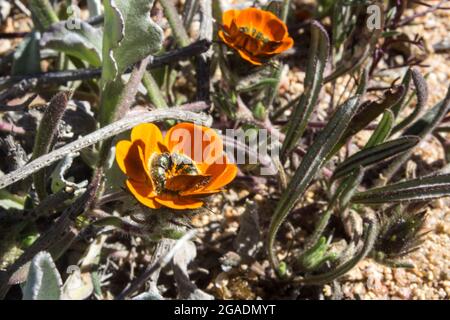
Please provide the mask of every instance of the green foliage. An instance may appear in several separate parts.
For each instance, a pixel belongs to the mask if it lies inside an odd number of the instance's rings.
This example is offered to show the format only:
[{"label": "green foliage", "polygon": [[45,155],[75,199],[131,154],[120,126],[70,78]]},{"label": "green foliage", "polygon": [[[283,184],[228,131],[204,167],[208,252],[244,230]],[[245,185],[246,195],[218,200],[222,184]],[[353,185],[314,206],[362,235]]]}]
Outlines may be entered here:
[{"label": "green foliage", "polygon": [[274,243],[280,226],[299,199],[304,193],[317,172],[322,166],[329,153],[330,153],[340,139],[344,131],[348,126],[358,107],[359,97],[354,97],[345,102],[336,112],[310,148],[300,164],[289,184],[278,203],[273,215],[269,229],[269,233],[268,248],[270,260],[273,266],[277,268],[278,264],[278,260],[273,250]]},{"label": "green foliage", "polygon": [[50,254],[46,252],[40,252],[35,256],[31,262],[27,279],[23,289],[23,300],[59,300],[61,296],[62,279],[58,271]]},{"label": "green foliage", "polygon": [[41,69],[40,63],[41,59],[39,44],[39,40],[41,36],[40,32],[34,31],[25,37],[25,38],[20,44],[17,49],[14,53],[12,71],[12,75],[23,75],[39,73]]},{"label": "green foliage", "polygon": [[108,124],[114,119],[115,113],[123,87],[121,76],[128,67],[148,56],[157,52],[161,49],[162,41],[162,31],[160,27],[151,20],[149,10],[153,3],[145,0],[122,1],[118,2],[111,0],[104,0],[105,14],[102,61],[103,61],[101,82],[102,86],[102,90],[101,121],[102,125]]},{"label": "green foliage", "polygon": [[51,28],[43,34],[41,41],[42,46],[62,52],[80,59],[87,62],[93,66],[97,67],[101,66],[102,50],[102,39],[103,35],[101,30],[93,27],[87,23],[78,19],[73,19],[73,23],[81,27],[67,28],[67,21],[59,22],[51,26]]},{"label": "green foliage", "polygon": [[305,81],[305,90],[301,97],[288,126],[288,130],[282,147],[281,154],[284,155],[288,152],[291,151],[303,134],[306,128],[312,112],[316,104],[322,85],[323,75],[329,52],[329,42],[327,33],[319,23],[316,22],[311,24],[311,42],[309,54],[308,65]]}]

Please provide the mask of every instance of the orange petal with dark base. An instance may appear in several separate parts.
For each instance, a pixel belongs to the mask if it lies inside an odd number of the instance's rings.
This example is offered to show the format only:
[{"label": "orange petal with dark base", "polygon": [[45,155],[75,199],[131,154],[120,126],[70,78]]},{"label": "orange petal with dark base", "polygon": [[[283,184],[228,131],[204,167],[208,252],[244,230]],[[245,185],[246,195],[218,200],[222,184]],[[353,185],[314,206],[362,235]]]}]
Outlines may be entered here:
[{"label": "orange petal with dark base", "polygon": [[162,205],[170,208],[179,210],[188,209],[195,209],[199,208],[203,206],[204,202],[197,199],[186,197],[179,196],[179,195],[164,194],[162,195],[158,195],[155,199],[158,203]]},{"label": "orange petal with dark base", "polygon": [[137,141],[133,143],[126,140],[122,140],[117,143],[116,148],[116,160],[119,167],[128,177],[138,181],[144,182],[146,179],[146,171],[143,165],[142,159],[143,157],[143,152],[141,143]]},{"label": "orange petal with dark base", "polygon": [[161,148],[161,144],[163,144],[163,137],[161,132],[157,126],[153,124],[149,123],[145,123],[137,126],[132,129],[131,136],[131,140],[134,141],[140,140],[144,143],[145,147],[144,152],[144,157],[146,164],[150,157],[154,152],[159,153],[165,152]]},{"label": "orange petal with dark base", "polygon": [[155,199],[156,194],[153,190],[151,184],[144,183],[128,179],[126,182],[127,186],[130,191],[139,202],[148,207],[155,209],[162,207]]}]

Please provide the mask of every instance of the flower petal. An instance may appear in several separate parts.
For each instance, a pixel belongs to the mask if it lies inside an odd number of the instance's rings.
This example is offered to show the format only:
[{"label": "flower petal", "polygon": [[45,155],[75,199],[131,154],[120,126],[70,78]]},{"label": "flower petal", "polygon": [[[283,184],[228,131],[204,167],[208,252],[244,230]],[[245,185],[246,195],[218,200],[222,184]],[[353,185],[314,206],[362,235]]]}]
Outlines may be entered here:
[{"label": "flower petal", "polygon": [[137,126],[132,129],[131,136],[131,140],[134,141],[140,140],[145,144],[144,155],[145,163],[147,163],[151,155],[155,152],[160,153],[164,152],[163,139],[162,134],[159,128],[155,125],[151,123],[145,123]]},{"label": "flower petal", "polygon": [[137,200],[144,205],[151,208],[156,209],[162,206],[157,202],[155,200],[156,193],[153,190],[151,184],[149,184],[128,179],[126,182],[127,187]]},{"label": "flower petal", "polygon": [[169,190],[174,191],[185,191],[189,189],[198,189],[208,184],[212,177],[205,175],[189,175],[183,174],[185,175],[180,175],[167,179],[165,187]]},{"label": "flower petal", "polygon": [[275,15],[273,18],[267,21],[266,22],[262,30],[262,31],[270,40],[275,41],[282,41],[288,34],[287,26],[278,18]]},{"label": "flower petal", "polygon": [[194,198],[187,197],[183,197],[178,195],[166,194],[161,194],[163,195],[158,195],[155,199],[158,203],[162,205],[170,208],[179,210],[188,209],[195,209],[199,208],[203,206],[204,202]]},{"label": "flower petal", "polygon": [[284,40],[279,43],[274,42],[270,42],[265,45],[262,49],[260,53],[261,56],[270,57],[277,54],[289,49],[293,46],[294,42],[294,40],[290,37],[286,37]]},{"label": "flower petal", "polygon": [[116,160],[118,165],[122,172],[123,172],[130,178],[137,181],[146,181],[146,171],[144,165],[142,161],[143,155],[142,145],[140,141],[133,142],[126,140],[120,140],[116,145]]},{"label": "flower petal", "polygon": [[165,137],[165,145],[167,146],[171,153],[180,153],[186,155],[197,163],[212,163],[223,154],[223,144],[221,139],[215,130],[210,128],[190,123],[179,123],[171,128],[167,133]]},{"label": "flower petal", "polygon": [[228,10],[223,13],[222,18],[222,25],[226,27],[230,28],[231,26],[232,21],[235,19],[239,12],[239,10],[237,10],[231,9],[233,10]]},{"label": "flower petal", "polygon": [[263,15],[267,14],[268,12],[255,8],[250,7],[242,10],[238,14],[235,19],[236,23],[239,28],[244,27],[251,29],[254,28],[259,28],[263,19]]},{"label": "flower petal", "polygon": [[237,49],[238,52],[241,57],[245,60],[249,62],[254,65],[262,65],[262,63],[258,57],[251,55],[247,52],[241,49]]},{"label": "flower petal", "polygon": [[204,172],[204,174],[212,176],[210,181],[205,187],[196,190],[192,189],[186,191],[182,193],[183,195],[208,193],[212,193],[219,192],[221,188],[228,184],[235,179],[238,171],[236,164],[230,163],[226,155],[223,155],[223,158],[208,166]]}]

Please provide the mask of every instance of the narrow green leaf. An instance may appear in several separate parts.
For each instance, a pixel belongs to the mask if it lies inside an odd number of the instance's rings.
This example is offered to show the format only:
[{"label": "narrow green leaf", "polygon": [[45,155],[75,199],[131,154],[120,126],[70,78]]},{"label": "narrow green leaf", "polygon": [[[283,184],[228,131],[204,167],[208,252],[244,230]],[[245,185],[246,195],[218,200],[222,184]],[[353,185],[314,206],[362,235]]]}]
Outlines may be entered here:
[{"label": "narrow green leaf", "polygon": [[365,148],[369,148],[379,144],[385,141],[389,136],[391,132],[394,122],[394,114],[393,112],[389,110],[385,110],[384,114],[377,127],[372,134],[365,146]]},{"label": "narrow green leaf", "polygon": [[41,35],[39,31],[34,31],[27,35],[22,41],[19,45],[14,53],[13,58],[13,64],[12,68],[11,75],[24,75],[40,73],[41,71],[40,62],[41,58],[40,53],[39,42]]},{"label": "narrow green leaf", "polygon": [[74,24],[76,27],[68,29],[67,25],[67,21],[60,22],[52,25],[50,29],[43,33],[41,41],[41,46],[53,49],[67,54],[88,62],[93,66],[97,67],[101,66],[102,44],[102,31],[79,19],[73,19]]},{"label": "narrow green leaf", "polygon": [[328,35],[326,31],[320,23],[313,21],[311,28],[311,42],[305,81],[304,86],[305,88],[298,104],[295,108],[292,116],[289,122],[285,140],[282,146],[281,153],[283,155],[292,150],[298,142],[305,130],[311,114],[316,104],[322,86],[323,74],[328,57],[330,48]]},{"label": "narrow green leaf", "polygon": [[49,0],[31,0],[27,3],[29,4],[29,8],[32,13],[33,22],[38,30],[43,31],[47,29],[54,23],[58,22],[59,20],[56,13],[53,9]]},{"label": "narrow green leaf", "polygon": [[380,204],[392,202],[413,201],[420,201],[443,197],[450,196],[450,174],[430,176],[411,180],[371,189],[364,192],[357,193],[351,200],[353,203],[376,204]]},{"label": "narrow green leaf", "polygon": [[407,69],[409,70],[406,72],[402,81],[402,85],[405,89],[405,90],[402,96],[399,100],[391,109],[395,116],[395,118],[397,118],[403,108],[404,108],[406,99],[408,95],[410,85],[411,81],[411,69]]},{"label": "narrow green leaf", "polygon": [[[408,126],[416,120],[426,105],[428,98],[428,88],[425,80],[418,70],[414,69],[411,69],[411,75],[414,85],[416,89],[417,101],[417,105],[413,110],[410,115],[408,115],[405,119],[395,126],[392,132],[395,133],[403,129]],[[404,99],[403,96],[400,100]]]},{"label": "narrow green leaf", "polygon": [[242,93],[251,91],[262,88],[268,86],[272,86],[277,84],[278,80],[279,79],[273,78],[265,78],[258,81],[256,82],[246,86],[242,86],[238,85],[236,89],[238,92],[242,92]]},{"label": "narrow green leaf", "polygon": [[357,133],[362,130],[380,115],[387,109],[391,108],[394,104],[398,102],[404,91],[404,87],[400,86],[394,91],[390,91],[386,93],[383,100],[379,101],[370,101],[363,103],[359,109],[358,113],[353,118],[350,125],[347,128],[341,139],[332,151],[331,155],[335,153],[345,144],[348,139]]},{"label": "narrow green leaf", "polygon": [[[445,115],[449,112],[450,108],[450,86],[445,98],[431,109],[423,116],[419,119],[412,125],[404,131],[403,135],[412,135],[420,137],[422,141],[427,138],[430,133],[440,124]],[[384,183],[390,180],[406,161],[410,158],[412,151],[409,151],[401,156],[393,162],[384,170],[382,174],[384,178],[380,180],[378,184]]]},{"label": "narrow green leaf", "polygon": [[268,249],[270,262],[277,270],[279,263],[273,248],[277,233],[281,225],[313,179],[326,160],[329,153],[340,139],[343,133],[349,124],[358,107],[359,99],[359,95],[348,100],[341,106],[340,106],[327,125],[321,132],[313,145],[309,148],[307,153],[303,158],[299,166],[289,184],[278,203],[271,221],[269,229]]},{"label": "narrow green leaf", "polygon": [[421,140],[417,137],[413,136],[406,136],[398,139],[386,142],[369,148],[365,148],[351,156],[337,166],[334,172],[332,179],[338,179],[348,174],[357,168],[361,167],[366,168],[391,158],[409,150],[415,146]]},{"label": "narrow green leaf", "polygon": [[364,175],[364,171],[362,167],[358,167],[351,172],[341,183],[336,191],[334,196],[331,201],[334,205],[337,199],[338,210],[342,211],[347,209],[347,206],[350,200],[356,191],[362,180]]}]

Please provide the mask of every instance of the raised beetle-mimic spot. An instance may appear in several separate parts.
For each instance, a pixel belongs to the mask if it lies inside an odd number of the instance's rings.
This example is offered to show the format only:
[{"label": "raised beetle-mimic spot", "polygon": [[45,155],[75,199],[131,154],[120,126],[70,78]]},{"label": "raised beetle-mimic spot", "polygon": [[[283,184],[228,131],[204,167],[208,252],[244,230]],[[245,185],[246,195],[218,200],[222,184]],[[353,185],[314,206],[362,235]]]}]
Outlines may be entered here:
[{"label": "raised beetle-mimic spot", "polygon": [[163,206],[178,210],[196,209],[204,205],[204,197],[221,191],[223,187],[231,182],[237,176],[237,166],[229,161],[223,150],[223,143],[219,135],[212,129],[190,123],[180,123],[171,128],[164,138],[158,127],[153,124],[142,124],[133,128],[131,134],[131,140],[121,140],[116,145],[116,160],[119,167],[128,177],[126,184],[129,190],[140,203],[155,210]]},{"label": "raised beetle-mimic spot", "polygon": [[262,10],[255,8],[248,8],[241,10],[229,10],[224,12],[222,19],[222,24],[221,29],[218,34],[222,41],[228,46],[236,50],[243,59],[254,65],[261,65],[270,58],[292,47],[294,43],[293,39],[289,35],[286,24],[271,12]]}]

